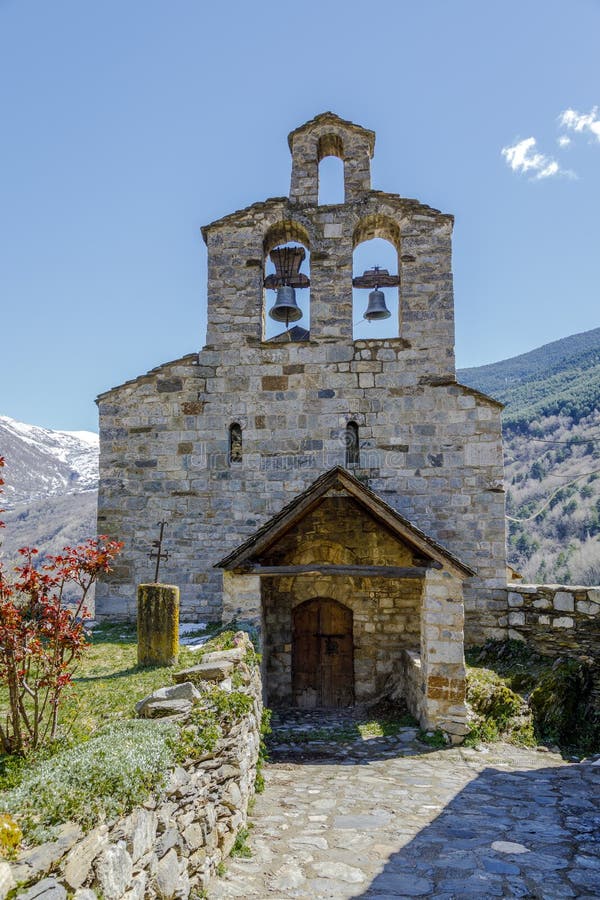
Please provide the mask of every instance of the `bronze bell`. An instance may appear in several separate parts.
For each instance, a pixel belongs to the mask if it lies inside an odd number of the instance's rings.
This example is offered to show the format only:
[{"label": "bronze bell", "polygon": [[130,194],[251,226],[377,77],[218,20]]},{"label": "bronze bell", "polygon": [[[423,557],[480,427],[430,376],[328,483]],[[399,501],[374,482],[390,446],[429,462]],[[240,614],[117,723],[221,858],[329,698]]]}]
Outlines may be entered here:
[{"label": "bronze bell", "polygon": [[369,321],[376,320],[381,320],[389,318],[391,314],[386,305],[384,292],[377,288],[369,293],[367,309],[364,314],[364,319]]},{"label": "bronze bell", "polygon": [[297,321],[302,318],[302,312],[296,303],[295,290],[292,286],[285,285],[277,288],[277,293],[275,302],[273,306],[269,311],[269,316],[274,320],[288,324]]}]

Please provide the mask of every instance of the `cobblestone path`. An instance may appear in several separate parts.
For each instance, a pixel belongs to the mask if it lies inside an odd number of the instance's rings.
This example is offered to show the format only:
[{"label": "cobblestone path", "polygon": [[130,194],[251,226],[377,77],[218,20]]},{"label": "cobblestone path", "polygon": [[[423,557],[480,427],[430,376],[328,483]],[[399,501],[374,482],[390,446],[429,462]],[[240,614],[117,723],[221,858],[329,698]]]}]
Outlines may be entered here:
[{"label": "cobblestone path", "polygon": [[458,748],[432,751],[416,740],[415,728],[404,728],[395,737],[356,741],[350,745],[308,744],[308,756],[294,755],[294,746],[281,747],[265,769],[266,791],[258,796],[251,817],[251,859],[228,859],[226,874],[213,882],[209,898],[383,898],[434,897],[442,900],[495,897],[550,898],[600,898],[600,762],[567,763],[558,755],[497,744],[483,752]]}]

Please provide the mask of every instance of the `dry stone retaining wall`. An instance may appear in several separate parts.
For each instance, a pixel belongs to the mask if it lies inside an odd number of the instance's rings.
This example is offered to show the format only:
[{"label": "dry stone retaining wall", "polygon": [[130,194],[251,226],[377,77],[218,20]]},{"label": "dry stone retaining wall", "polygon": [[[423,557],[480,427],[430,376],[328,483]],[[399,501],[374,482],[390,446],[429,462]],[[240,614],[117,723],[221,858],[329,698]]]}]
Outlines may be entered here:
[{"label": "dry stone retaining wall", "polygon": [[499,626],[508,627],[508,637],[525,641],[541,653],[555,656],[562,654],[575,657],[592,659],[600,663],[600,587],[553,585],[510,584],[508,588],[508,607],[506,618],[500,619]]},{"label": "dry stone retaining wall", "polygon": [[[236,669],[247,682],[245,690],[254,698],[251,711],[236,722],[201,762],[188,761],[170,771],[164,790],[128,815],[115,821],[101,824],[84,836],[76,823],[65,823],[55,841],[24,851],[14,865],[0,861],[0,900],[19,884],[26,885],[15,895],[22,900],[66,900],[68,895],[77,900],[155,900],[187,900],[191,893],[200,894],[223,859],[229,855],[239,831],[246,823],[248,802],[254,791],[259,749],[262,708],[261,680],[257,665],[250,672],[237,651],[231,651],[229,660],[225,651],[214,655],[220,658],[213,663],[213,679],[225,673],[225,683]],[[160,689],[158,701],[148,701],[146,706],[164,702],[165,689]],[[175,698],[176,710],[181,710],[182,699]],[[209,671],[205,662],[203,674]]]}]

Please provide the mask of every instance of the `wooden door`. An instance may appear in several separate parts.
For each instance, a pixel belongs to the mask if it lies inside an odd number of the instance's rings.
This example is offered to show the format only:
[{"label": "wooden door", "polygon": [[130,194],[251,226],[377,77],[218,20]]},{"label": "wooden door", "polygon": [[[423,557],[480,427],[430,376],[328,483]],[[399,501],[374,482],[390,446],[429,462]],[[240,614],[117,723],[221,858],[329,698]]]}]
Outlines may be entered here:
[{"label": "wooden door", "polygon": [[293,635],[292,660],[293,703],[300,708],[337,708],[351,706],[354,700],[353,641],[353,614],[349,608],[333,600],[322,598],[315,598],[300,605],[293,610]]}]

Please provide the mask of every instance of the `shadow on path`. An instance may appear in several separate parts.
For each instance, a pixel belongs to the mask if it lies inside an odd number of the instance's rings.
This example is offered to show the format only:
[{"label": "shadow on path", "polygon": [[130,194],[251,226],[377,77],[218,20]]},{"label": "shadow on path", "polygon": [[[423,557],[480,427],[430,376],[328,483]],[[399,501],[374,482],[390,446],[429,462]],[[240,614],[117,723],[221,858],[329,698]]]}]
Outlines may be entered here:
[{"label": "shadow on path", "polygon": [[569,897],[596,899],[600,896],[600,768],[585,763],[580,765],[509,772],[491,768],[485,770],[457,794],[438,817],[389,858],[383,870],[357,898],[435,897],[439,900],[498,897],[542,898],[546,900]]}]

